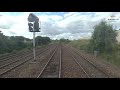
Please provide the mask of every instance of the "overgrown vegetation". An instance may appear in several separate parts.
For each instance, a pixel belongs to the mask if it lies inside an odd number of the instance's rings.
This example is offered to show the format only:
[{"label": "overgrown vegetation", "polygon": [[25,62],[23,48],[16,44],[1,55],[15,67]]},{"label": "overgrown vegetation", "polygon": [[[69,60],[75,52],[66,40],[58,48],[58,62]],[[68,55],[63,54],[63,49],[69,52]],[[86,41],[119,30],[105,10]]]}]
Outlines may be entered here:
[{"label": "overgrown vegetation", "polygon": [[[5,36],[1,31],[0,33],[0,54],[8,53],[12,53],[11,52],[15,53],[19,50],[21,50],[27,48],[29,49],[32,48],[32,43],[33,45],[32,40],[33,39],[26,38],[22,36],[14,36],[8,37],[10,36]],[[36,46],[41,45],[46,45],[51,42],[50,38],[49,37],[45,37],[37,36],[36,39]]]},{"label": "overgrown vegetation", "polygon": [[63,43],[66,44],[70,42],[70,40],[68,39],[61,38],[59,41],[59,43]]},{"label": "overgrown vegetation", "polygon": [[37,36],[36,39],[36,45],[46,45],[50,43],[51,43],[51,39],[49,37],[45,37]]},{"label": "overgrown vegetation", "polygon": [[7,53],[9,53],[13,51],[15,52],[16,50],[20,50],[27,47],[31,47],[32,45],[30,43],[30,39],[20,36],[14,36],[8,37],[10,36],[5,36],[4,34],[0,32],[0,54]]},{"label": "overgrown vegetation", "polygon": [[117,43],[116,38],[117,34],[113,28],[112,25],[108,24],[106,23],[108,22],[103,21],[102,20],[99,24],[94,27],[94,31],[92,35],[91,39],[88,40],[84,39],[78,40],[74,40],[71,42],[69,44],[78,49],[83,50],[86,52],[92,53],[93,55],[94,51],[98,51],[99,52],[99,56],[102,58],[103,58],[108,61],[118,66],[120,66],[120,45]]},{"label": "overgrown vegetation", "polygon": [[107,24],[107,22],[103,21],[101,22],[97,25],[94,27],[94,31],[92,35],[92,37],[90,41],[90,46],[93,46],[91,47],[94,51],[95,50],[99,51],[99,53],[110,53],[112,51],[113,52],[115,50],[117,42],[116,39],[117,34],[113,28],[112,25]]},{"label": "overgrown vegetation", "polygon": [[81,39],[77,40],[73,40],[68,44],[71,45],[76,48],[82,50],[86,51],[86,52],[90,51],[88,50],[89,40],[87,39]]}]

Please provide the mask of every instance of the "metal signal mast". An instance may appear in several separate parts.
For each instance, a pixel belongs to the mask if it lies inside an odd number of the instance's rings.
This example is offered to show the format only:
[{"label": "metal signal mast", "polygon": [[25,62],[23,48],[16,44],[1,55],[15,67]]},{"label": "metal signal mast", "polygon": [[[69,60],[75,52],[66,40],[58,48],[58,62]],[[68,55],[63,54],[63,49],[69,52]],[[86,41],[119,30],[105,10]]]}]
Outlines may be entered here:
[{"label": "metal signal mast", "polygon": [[30,13],[28,17],[28,20],[29,32],[33,32],[33,50],[34,62],[36,60],[35,55],[35,32],[40,32],[39,22],[39,18],[37,16],[32,13]]}]

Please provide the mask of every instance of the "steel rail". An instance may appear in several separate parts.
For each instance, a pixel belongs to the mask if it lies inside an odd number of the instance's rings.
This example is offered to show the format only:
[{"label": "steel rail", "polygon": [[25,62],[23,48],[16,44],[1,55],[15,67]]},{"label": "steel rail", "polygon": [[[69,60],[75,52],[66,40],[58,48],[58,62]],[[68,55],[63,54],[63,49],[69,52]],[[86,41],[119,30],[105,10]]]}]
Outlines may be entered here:
[{"label": "steel rail", "polygon": [[52,59],[55,54],[55,53],[57,49],[57,46],[54,51],[50,57],[45,65],[42,70],[38,75],[37,78],[40,78],[45,69],[49,63]]},{"label": "steel rail", "polygon": [[[26,60],[16,65],[11,68],[10,68],[5,71],[1,73],[0,72],[0,76],[1,76],[7,73],[8,72],[9,72],[15,68],[17,68],[17,67],[22,65],[33,58],[34,57],[31,57]],[[48,51],[48,48],[42,51],[35,56],[37,56],[46,51],[47,49]],[[5,65],[6,66],[1,66],[3,67],[7,66]],[[16,60],[16,62],[17,62],[17,61]],[[13,61],[13,63],[14,63],[14,62]]]},{"label": "steel rail", "polygon": [[78,50],[74,49],[73,51],[77,54],[80,56],[78,57],[81,57],[86,61],[88,62],[97,69],[109,77],[113,77],[112,76],[108,74],[99,68],[89,60],[82,55],[80,53]]},{"label": "steel rail", "polygon": [[90,77],[83,67],[79,64],[81,63],[78,63],[78,62],[74,56],[72,55],[68,49],[65,50],[72,56],[72,57],[77,64],[83,71],[88,78],[90,78]]},{"label": "steel rail", "polygon": [[61,78],[61,71],[62,61],[61,63],[62,55],[62,48],[61,50],[62,47],[60,45],[60,62],[59,73],[59,78]]}]

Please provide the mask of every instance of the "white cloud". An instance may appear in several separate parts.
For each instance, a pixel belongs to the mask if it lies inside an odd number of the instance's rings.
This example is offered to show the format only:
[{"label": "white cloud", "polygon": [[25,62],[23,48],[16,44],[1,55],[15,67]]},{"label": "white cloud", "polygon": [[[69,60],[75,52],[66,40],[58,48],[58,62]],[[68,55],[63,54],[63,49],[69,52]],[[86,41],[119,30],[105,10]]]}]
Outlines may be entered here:
[{"label": "white cloud", "polygon": [[[88,38],[90,38],[91,34],[91,33],[93,30],[93,26],[97,24],[103,19],[107,20],[111,15],[115,15],[119,20],[120,18],[120,13],[118,12],[69,12],[62,15],[59,15],[57,11],[57,14],[52,14],[52,12],[42,12],[44,13],[40,12],[42,13],[37,13],[37,15],[39,18],[41,22],[41,32],[37,33],[36,34],[36,35],[47,36],[48,36],[53,39],[67,38],[70,39]],[[28,27],[28,23],[27,19],[30,12],[21,12],[20,14],[16,13],[12,14],[12,12],[4,13],[0,13],[0,30],[3,31],[4,34],[10,36],[14,35],[28,37],[26,38],[30,38],[34,37],[31,35],[34,33],[29,32]],[[120,27],[120,20],[116,22],[112,22],[117,29],[119,29]],[[111,23],[110,21],[109,23]]]},{"label": "white cloud", "polygon": [[62,16],[54,15],[49,15],[51,16],[47,15],[41,15],[39,16],[38,16],[41,21],[51,21],[49,20],[57,21],[63,19],[63,17]]},{"label": "white cloud", "polygon": [[14,18],[11,16],[10,16],[4,15],[6,16],[1,16],[0,19],[0,28],[7,29],[11,28],[11,27],[15,22],[14,23]]}]

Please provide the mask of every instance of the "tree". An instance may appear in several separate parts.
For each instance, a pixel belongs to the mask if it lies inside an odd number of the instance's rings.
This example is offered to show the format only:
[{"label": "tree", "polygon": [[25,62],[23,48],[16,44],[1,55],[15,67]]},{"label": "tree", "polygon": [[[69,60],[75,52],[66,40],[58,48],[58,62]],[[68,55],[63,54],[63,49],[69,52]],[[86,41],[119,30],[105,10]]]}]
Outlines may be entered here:
[{"label": "tree", "polygon": [[31,40],[22,36],[10,36],[12,37],[6,36],[0,31],[0,54],[7,53],[5,52],[9,53],[15,50],[20,50],[24,48],[32,46],[31,43],[26,43],[23,41],[25,40],[30,42]]},{"label": "tree", "polygon": [[1,31],[0,33],[0,53],[9,52],[10,52],[9,45],[9,41],[7,37],[8,36],[5,36]]},{"label": "tree", "polygon": [[90,41],[90,46],[92,46],[93,50],[100,50],[98,51],[102,53],[103,52],[112,52],[110,51],[114,50],[114,48],[116,44],[117,40],[116,39],[117,34],[113,28],[112,25],[108,24],[107,23],[106,21],[102,21],[97,25],[95,25],[93,35],[92,33],[92,37]]},{"label": "tree", "polygon": [[65,43],[69,43],[71,41],[68,39],[61,38],[60,41],[60,42]]},{"label": "tree", "polygon": [[37,36],[36,39],[36,45],[45,45],[51,42],[51,39],[49,37],[45,37]]}]

